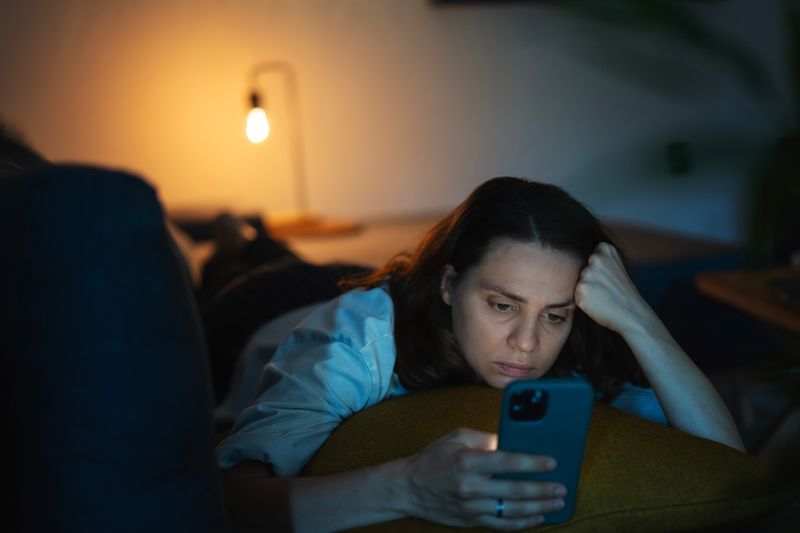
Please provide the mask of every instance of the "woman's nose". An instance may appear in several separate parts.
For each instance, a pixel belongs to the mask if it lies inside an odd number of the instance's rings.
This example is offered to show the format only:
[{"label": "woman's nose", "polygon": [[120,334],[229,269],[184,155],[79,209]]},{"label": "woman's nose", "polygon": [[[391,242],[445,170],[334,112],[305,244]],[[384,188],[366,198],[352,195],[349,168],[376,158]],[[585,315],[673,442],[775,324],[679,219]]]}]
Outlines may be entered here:
[{"label": "woman's nose", "polygon": [[510,345],[518,351],[527,353],[535,350],[538,345],[538,334],[536,321],[532,320],[524,320],[515,325],[510,334],[508,340]]}]

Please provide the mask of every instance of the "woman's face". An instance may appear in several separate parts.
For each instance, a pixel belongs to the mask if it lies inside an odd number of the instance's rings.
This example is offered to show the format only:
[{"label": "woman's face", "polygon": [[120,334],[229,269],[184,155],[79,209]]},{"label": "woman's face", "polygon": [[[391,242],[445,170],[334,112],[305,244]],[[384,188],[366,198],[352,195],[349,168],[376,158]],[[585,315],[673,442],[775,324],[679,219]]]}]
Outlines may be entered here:
[{"label": "woman's face", "polygon": [[465,358],[474,371],[490,386],[502,389],[513,380],[539,378],[546,374],[556,360],[571,330],[575,308],[574,290],[580,275],[580,264],[577,258],[562,252],[544,248],[538,245],[509,239],[499,239],[491,244],[483,259],[476,265],[463,273],[457,273],[448,265],[442,279],[441,292],[444,302],[451,307],[453,329]]}]

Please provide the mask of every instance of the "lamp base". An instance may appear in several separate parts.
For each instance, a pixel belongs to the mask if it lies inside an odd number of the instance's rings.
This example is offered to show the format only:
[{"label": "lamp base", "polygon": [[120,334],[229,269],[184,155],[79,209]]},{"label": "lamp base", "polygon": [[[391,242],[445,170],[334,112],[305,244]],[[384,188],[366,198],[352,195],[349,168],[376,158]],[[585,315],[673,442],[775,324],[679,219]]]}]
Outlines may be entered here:
[{"label": "lamp base", "polygon": [[331,219],[327,219],[313,213],[305,212],[294,212],[292,213],[285,213],[271,214],[267,216],[265,222],[270,235],[279,239],[301,237],[311,237],[357,233],[363,228],[363,224],[355,221]]}]

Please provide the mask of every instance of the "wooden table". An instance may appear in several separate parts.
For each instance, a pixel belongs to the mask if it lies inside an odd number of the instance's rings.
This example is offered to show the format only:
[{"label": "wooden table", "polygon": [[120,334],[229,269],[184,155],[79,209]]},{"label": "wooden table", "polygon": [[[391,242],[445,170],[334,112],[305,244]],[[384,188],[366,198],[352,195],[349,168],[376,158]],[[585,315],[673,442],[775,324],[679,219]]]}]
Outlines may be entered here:
[{"label": "wooden table", "polygon": [[[695,276],[696,287],[704,294],[760,319],[771,326],[774,334],[781,333],[780,338],[787,343],[787,350],[794,368],[776,368],[772,377],[794,388],[800,387],[800,376],[796,362],[800,352],[796,348],[800,332],[800,307],[782,299],[780,293],[769,283],[777,279],[800,280],[800,270],[786,267],[761,270],[743,270],[713,273],[702,273]],[[750,447],[750,452],[767,459],[774,458],[781,460],[797,441],[800,430],[800,394],[796,393],[771,424]],[[736,383],[740,391],[740,410],[743,424],[751,426],[754,422],[752,399],[744,392],[747,375],[740,375]]]},{"label": "wooden table", "polygon": [[772,324],[800,334],[800,307],[782,299],[780,293],[769,282],[778,279],[791,279],[800,281],[800,270],[786,267],[763,270],[741,270],[726,272],[696,274],[695,284],[701,292],[715,299]]}]

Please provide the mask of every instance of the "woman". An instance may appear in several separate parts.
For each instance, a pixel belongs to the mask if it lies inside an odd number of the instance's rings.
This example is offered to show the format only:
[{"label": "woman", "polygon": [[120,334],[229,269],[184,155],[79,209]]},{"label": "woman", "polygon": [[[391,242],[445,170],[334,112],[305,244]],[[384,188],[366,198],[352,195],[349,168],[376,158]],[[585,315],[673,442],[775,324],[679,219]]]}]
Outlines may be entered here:
[{"label": "woman", "polygon": [[[450,525],[519,529],[541,523],[543,514],[561,508],[565,489],[560,484],[492,479],[493,472],[544,471],[554,467],[552,458],[495,451],[495,436],[462,428],[414,455],[374,467],[323,478],[293,477],[343,419],[389,397],[443,385],[479,381],[499,389],[516,379],[580,374],[590,381],[604,402],[646,418],[664,420],[682,431],[744,449],[732,419],[710,382],[676,344],[629,280],[623,260],[599,222],[579,203],[557,187],[515,178],[495,178],[478,187],[462,204],[430,230],[413,255],[399,255],[378,273],[351,283],[356,289],[313,309],[276,350],[262,376],[260,397],[240,415],[230,437],[219,446],[219,463],[225,469],[234,523],[243,518],[273,520],[281,512],[264,508],[280,494],[288,494],[282,517],[298,531],[336,530],[410,516]],[[506,503],[501,517],[496,509],[499,498]]]}]

